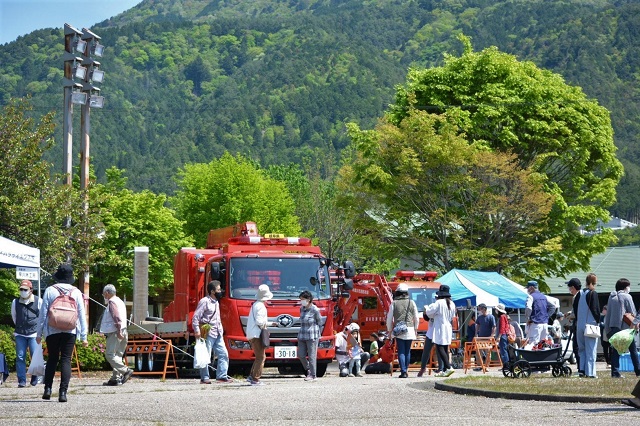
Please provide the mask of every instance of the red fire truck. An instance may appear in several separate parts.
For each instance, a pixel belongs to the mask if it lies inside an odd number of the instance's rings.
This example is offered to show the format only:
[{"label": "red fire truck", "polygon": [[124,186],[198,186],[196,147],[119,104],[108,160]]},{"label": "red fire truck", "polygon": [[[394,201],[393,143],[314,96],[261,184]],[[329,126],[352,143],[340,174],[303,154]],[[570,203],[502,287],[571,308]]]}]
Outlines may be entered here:
[{"label": "red fire truck", "polygon": [[[302,366],[297,357],[297,336],[300,325],[299,315],[300,311],[299,294],[304,290],[310,291],[322,317],[321,337],[318,345],[317,362],[317,375],[322,377],[334,356],[333,312],[335,303],[332,299],[332,285],[329,274],[329,261],[308,238],[288,237],[273,234],[260,236],[254,222],[245,222],[225,228],[210,231],[206,249],[183,248],[176,255],[174,267],[174,299],[163,312],[163,323],[154,325],[153,330],[159,337],[171,339],[174,346],[189,348],[193,338],[191,320],[198,302],[205,295],[207,283],[213,280],[220,281],[224,296],[219,301],[225,341],[229,354],[231,374],[248,374],[254,355],[246,337],[246,326],[251,305],[255,301],[258,285],[268,284],[274,296],[272,300],[266,302],[269,322],[277,323],[278,327],[269,327],[272,345],[266,351],[266,367],[277,367],[281,373],[302,372]],[[138,327],[130,327],[132,338],[150,338]],[[345,267],[340,269],[346,277],[353,276],[355,271],[351,262],[345,262]],[[139,367],[143,369],[154,368],[148,357]],[[184,357],[185,366],[192,362],[189,357]]]}]

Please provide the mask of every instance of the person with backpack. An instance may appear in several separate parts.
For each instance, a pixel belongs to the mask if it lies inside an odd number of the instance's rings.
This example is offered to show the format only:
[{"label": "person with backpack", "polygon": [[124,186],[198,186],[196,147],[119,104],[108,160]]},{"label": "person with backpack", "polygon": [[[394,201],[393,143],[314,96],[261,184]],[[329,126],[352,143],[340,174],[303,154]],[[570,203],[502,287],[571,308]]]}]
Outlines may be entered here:
[{"label": "person with backpack", "polygon": [[59,402],[67,402],[67,393],[71,375],[71,359],[78,333],[84,347],[88,346],[87,335],[87,323],[85,315],[85,306],[83,296],[79,289],[74,286],[73,270],[71,264],[61,264],[53,276],[58,283],[48,287],[43,295],[39,315],[36,340],[39,345],[45,337],[48,353],[44,381],[44,391],[42,399],[47,400],[51,399],[53,381],[56,370],[60,362],[61,379],[58,398]]},{"label": "person with backpack", "polygon": [[[12,301],[11,310],[12,319],[15,325],[16,359],[16,369],[18,381],[18,387],[25,387],[27,375],[26,358],[28,348],[32,358],[38,346],[36,342],[36,331],[38,322],[39,308],[41,304],[41,299],[33,294],[33,286],[30,280],[22,280],[19,287],[20,296]],[[38,376],[32,376],[30,382],[30,386],[36,386],[38,382]]]}]

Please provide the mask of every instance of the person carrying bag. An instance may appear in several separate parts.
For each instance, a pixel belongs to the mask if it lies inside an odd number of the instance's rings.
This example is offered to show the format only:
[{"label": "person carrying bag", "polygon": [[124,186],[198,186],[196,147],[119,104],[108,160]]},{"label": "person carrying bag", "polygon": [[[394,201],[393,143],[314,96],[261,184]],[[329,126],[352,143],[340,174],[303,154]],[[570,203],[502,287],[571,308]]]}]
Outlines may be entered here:
[{"label": "person carrying bag", "polygon": [[[246,331],[248,339],[255,356],[247,381],[254,386],[264,385],[260,380],[263,370],[266,357],[265,352],[266,348],[270,345],[270,339],[269,332],[267,328],[269,326],[267,309],[264,303],[273,298],[273,295],[266,284],[262,284],[258,288],[256,299],[251,308],[248,318]],[[271,326],[277,326],[277,323],[272,323]]]}]

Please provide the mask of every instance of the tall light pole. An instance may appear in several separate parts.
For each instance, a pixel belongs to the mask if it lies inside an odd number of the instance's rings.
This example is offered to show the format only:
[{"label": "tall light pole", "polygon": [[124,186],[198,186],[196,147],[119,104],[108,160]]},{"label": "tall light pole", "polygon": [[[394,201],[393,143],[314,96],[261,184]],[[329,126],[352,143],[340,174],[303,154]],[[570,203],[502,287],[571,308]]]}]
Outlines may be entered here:
[{"label": "tall light pole", "polygon": [[[100,63],[92,58],[95,56],[102,57],[105,47],[99,43],[100,37],[84,27],[81,32],[65,22],[64,30],[65,40],[64,67],[64,116],[63,120],[65,172],[67,185],[72,186],[72,121],[73,104],[81,104],[81,130],[82,140],[80,176],[80,183],[84,196],[83,208],[86,222],[88,211],[88,201],[90,129],[90,107],[103,108],[104,98],[99,95],[101,89],[94,84],[103,82],[104,72],[99,69]],[[83,291],[88,301],[89,293],[89,268],[88,264],[89,252],[89,247],[87,247],[86,262],[82,277],[82,285]],[[66,225],[70,228],[71,220],[68,216]],[[81,57],[75,55],[74,50],[81,53]],[[70,253],[67,260],[70,261]],[[85,233],[90,231],[85,229]]]}]

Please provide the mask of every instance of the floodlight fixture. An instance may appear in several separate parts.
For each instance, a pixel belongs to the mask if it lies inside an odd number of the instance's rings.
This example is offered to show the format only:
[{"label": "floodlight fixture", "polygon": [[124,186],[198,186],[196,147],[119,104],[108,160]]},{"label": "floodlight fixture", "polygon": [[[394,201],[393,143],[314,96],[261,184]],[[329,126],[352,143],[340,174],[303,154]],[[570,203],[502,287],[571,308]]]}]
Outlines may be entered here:
[{"label": "floodlight fixture", "polygon": [[104,98],[103,96],[95,95],[91,95],[89,101],[89,106],[92,108],[103,108],[104,104]]},{"label": "floodlight fixture", "polygon": [[87,94],[84,92],[72,92],[71,97],[71,101],[74,105],[75,104],[85,105],[87,100]]},{"label": "floodlight fixture", "polygon": [[81,52],[84,53],[87,45],[87,42],[84,40],[78,38],[75,45],[75,49],[77,52]]},{"label": "floodlight fixture", "polygon": [[94,45],[93,46],[92,52],[95,56],[102,57],[103,55],[105,46],[96,41]]},{"label": "floodlight fixture", "polygon": [[76,64],[73,70],[73,77],[78,78],[76,79],[84,80],[87,74],[87,68],[81,65],[77,64]]},{"label": "floodlight fixture", "polygon": [[94,68],[91,73],[91,81],[97,83],[102,83],[104,79],[104,71],[100,70],[101,69]]}]

